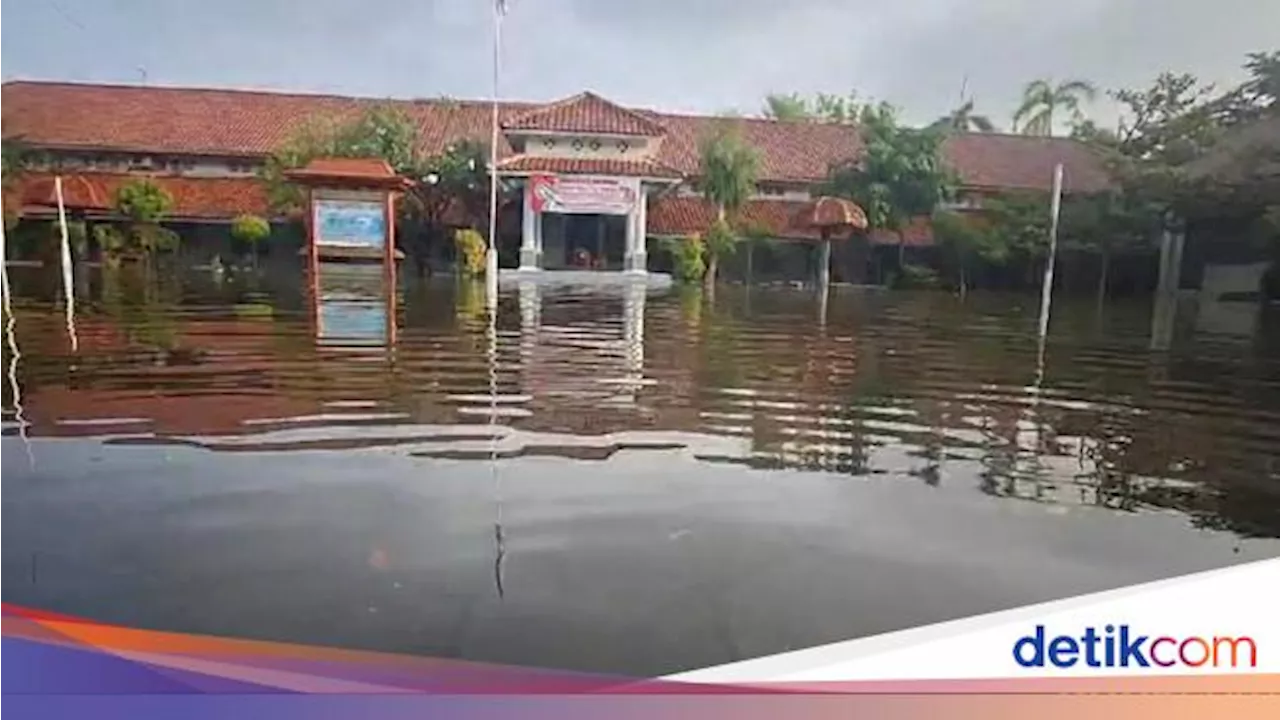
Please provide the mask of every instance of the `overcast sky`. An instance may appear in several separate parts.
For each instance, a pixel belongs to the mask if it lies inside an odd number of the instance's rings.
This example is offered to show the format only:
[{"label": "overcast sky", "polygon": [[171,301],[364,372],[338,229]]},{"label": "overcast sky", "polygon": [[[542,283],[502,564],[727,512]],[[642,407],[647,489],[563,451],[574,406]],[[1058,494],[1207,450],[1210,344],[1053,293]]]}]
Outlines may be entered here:
[{"label": "overcast sky", "polygon": [[[957,104],[963,87],[1003,127],[1025,82],[1035,77],[1090,79],[1105,88],[1142,86],[1163,69],[1191,72],[1224,86],[1239,80],[1245,52],[1280,48],[1280,0],[736,0],[511,0],[503,28],[503,96],[548,101],[588,89],[625,104],[675,111],[757,113],[767,92],[857,93],[899,104],[913,121],[931,120]],[[3,7],[0,49],[3,77],[138,83],[181,85],[269,88],[377,96],[485,98],[491,89],[491,0],[7,0]],[[1110,107],[1098,106],[1094,112],[1106,123],[1115,117]]]}]

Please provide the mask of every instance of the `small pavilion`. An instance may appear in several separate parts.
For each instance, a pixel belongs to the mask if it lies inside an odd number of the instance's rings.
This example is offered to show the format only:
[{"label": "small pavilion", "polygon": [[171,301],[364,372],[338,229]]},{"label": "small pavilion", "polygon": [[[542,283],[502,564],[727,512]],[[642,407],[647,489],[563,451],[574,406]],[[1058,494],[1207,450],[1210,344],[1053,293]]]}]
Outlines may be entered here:
[{"label": "small pavilion", "polygon": [[649,198],[682,182],[682,174],[657,159],[667,131],[659,122],[640,112],[626,109],[588,92],[512,117],[501,128],[515,154],[498,163],[498,175],[522,190],[522,217],[519,267],[521,271],[576,269],[611,270],[639,274],[646,273],[645,229]]}]

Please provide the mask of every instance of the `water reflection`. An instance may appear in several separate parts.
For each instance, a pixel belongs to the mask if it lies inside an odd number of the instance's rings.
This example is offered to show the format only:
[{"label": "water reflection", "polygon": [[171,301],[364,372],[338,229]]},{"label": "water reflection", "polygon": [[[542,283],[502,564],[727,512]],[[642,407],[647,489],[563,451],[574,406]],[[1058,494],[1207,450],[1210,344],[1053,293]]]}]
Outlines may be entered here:
[{"label": "water reflection", "polygon": [[315,336],[319,346],[357,349],[368,348],[387,348],[394,344],[396,331],[395,312],[396,303],[395,288],[387,283],[381,266],[321,263],[316,285],[314,302]]},{"label": "water reflection", "polygon": [[[34,458],[28,438],[28,423],[23,410],[22,395],[18,380],[18,365],[21,355],[17,342],[15,330],[15,320],[12,303],[12,291],[7,264],[0,268],[0,292],[2,296],[3,320],[7,358],[5,363],[7,396],[5,400],[5,432],[8,433],[11,426],[20,438],[30,467],[34,468]],[[12,413],[12,427],[9,422],[9,413]]]},{"label": "water reflection", "polygon": [[1176,510],[1201,525],[1252,535],[1280,536],[1280,364],[1267,343],[1222,345],[1198,335],[1179,345],[1167,310],[1119,303],[1100,317],[1091,305],[1062,302],[1046,349],[1036,344],[1034,300],[973,297],[966,304],[941,294],[834,294],[816,309],[812,293],[760,289],[719,292],[713,303],[694,289],[653,290],[640,283],[561,289],[527,281],[504,291],[490,329],[483,284],[442,282],[386,290],[379,279],[332,273],[313,298],[299,281],[257,286],[234,279],[131,273],[127,268],[96,272],[78,312],[79,353],[68,352],[48,284],[32,276],[12,310],[23,361],[5,401],[8,420],[20,393],[32,436],[129,435],[128,443],[182,443],[216,451],[349,450],[374,446],[409,457],[496,461],[529,456],[604,460],[619,452],[685,450],[706,463],[874,476],[1062,506],[1091,505],[1122,511]]}]

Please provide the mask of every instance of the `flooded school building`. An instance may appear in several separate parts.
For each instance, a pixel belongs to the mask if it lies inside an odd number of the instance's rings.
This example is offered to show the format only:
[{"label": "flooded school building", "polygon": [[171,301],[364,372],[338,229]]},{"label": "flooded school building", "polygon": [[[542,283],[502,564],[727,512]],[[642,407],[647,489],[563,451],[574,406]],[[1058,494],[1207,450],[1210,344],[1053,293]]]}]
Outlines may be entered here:
[{"label": "flooded school building", "polygon": [[[55,211],[41,199],[53,170],[62,174],[74,191],[110,199],[122,182],[146,176],[172,194],[175,205],[166,223],[183,233],[185,253],[225,244],[230,220],[246,212],[284,223],[290,218],[273,216],[264,185],[256,176],[266,157],[286,143],[310,118],[350,115],[384,100],[252,91],[14,81],[3,85],[3,134],[37,151],[44,162],[26,174],[8,199],[28,218],[52,217]],[[498,220],[500,265],[507,268],[538,269],[584,268],[641,272],[654,267],[650,241],[707,230],[715,214],[698,192],[699,141],[726,119],[627,108],[588,92],[545,104],[507,102],[500,106],[499,170],[505,190]],[[744,118],[732,120],[759,154],[756,193],[740,212],[740,223],[760,235],[783,241],[810,242],[817,237],[812,229],[794,226],[793,217],[834,164],[856,156],[861,146],[856,127]],[[990,195],[1019,190],[1049,191],[1054,164],[1064,163],[1067,192],[1088,192],[1107,186],[1102,164],[1082,145],[1070,139],[975,133],[954,135],[946,141],[945,155],[962,182],[955,209],[977,212]],[[417,100],[392,102],[418,124],[421,151],[434,154],[463,138],[488,142],[492,106],[484,101]],[[920,220],[901,232],[873,231],[870,245],[887,253],[902,248],[926,248],[934,243],[928,222]],[[854,279],[838,253],[833,270],[837,280]]]}]

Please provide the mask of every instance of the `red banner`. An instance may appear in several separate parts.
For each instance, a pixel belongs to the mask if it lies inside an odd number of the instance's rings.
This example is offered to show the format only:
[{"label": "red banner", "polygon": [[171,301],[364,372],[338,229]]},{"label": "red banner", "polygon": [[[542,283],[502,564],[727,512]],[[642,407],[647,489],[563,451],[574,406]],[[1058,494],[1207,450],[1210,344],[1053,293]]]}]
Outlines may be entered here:
[{"label": "red banner", "polygon": [[533,209],[537,212],[596,214],[615,214],[622,215],[631,213],[635,207],[639,193],[639,182],[635,179],[569,176],[536,175],[529,178]]}]

